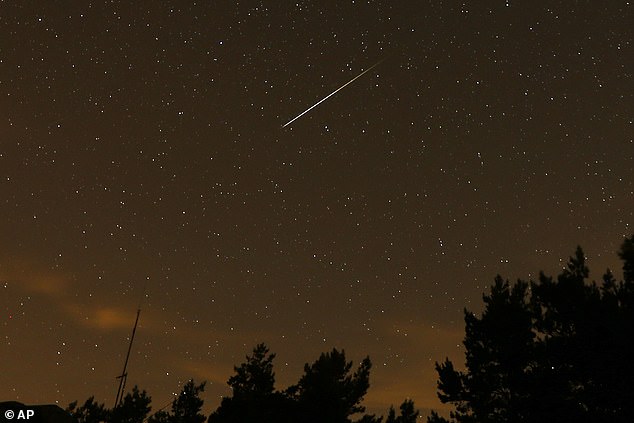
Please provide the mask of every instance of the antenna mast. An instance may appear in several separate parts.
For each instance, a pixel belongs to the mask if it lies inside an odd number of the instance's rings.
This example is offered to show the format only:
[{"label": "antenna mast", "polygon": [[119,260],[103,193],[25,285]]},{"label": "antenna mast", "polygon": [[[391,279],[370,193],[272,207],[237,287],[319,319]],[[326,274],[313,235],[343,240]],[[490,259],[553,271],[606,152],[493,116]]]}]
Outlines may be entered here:
[{"label": "antenna mast", "polygon": [[120,380],[119,386],[116,397],[114,407],[116,407],[120,404],[123,399],[127,377],[127,366],[128,362],[138,323],[141,310],[139,306],[137,313],[135,322],[130,340],[129,346],[121,375],[116,378]]}]

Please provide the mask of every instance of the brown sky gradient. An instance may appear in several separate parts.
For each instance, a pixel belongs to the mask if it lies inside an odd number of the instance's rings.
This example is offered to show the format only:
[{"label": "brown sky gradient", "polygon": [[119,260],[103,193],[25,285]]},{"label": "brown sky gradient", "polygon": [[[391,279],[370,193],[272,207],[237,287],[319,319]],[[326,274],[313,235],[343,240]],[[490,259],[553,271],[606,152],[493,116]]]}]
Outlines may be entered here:
[{"label": "brown sky gradient", "polygon": [[[258,342],[265,342],[276,355],[277,388],[282,389],[299,380],[304,364],[337,346],[357,363],[367,355],[372,359],[371,386],[365,402],[371,412],[383,414],[409,396],[420,409],[443,408],[436,396],[434,363],[447,357],[462,363],[463,308],[480,311],[482,296],[498,273],[510,279],[536,277],[539,270],[556,274],[580,243],[586,252],[592,278],[598,279],[608,266],[621,276],[616,253],[624,236],[632,235],[634,163],[632,99],[632,4],[625,1],[527,2],[501,0],[468,3],[450,1],[356,2],[174,2],[0,2],[0,350],[0,399],[63,405],[90,397],[112,405],[137,307],[143,309],[130,363],[128,385],[148,390],[156,410],[190,377],[208,381],[205,408],[207,415],[229,391],[225,380]],[[281,126],[380,60],[379,65],[287,127]]]}]

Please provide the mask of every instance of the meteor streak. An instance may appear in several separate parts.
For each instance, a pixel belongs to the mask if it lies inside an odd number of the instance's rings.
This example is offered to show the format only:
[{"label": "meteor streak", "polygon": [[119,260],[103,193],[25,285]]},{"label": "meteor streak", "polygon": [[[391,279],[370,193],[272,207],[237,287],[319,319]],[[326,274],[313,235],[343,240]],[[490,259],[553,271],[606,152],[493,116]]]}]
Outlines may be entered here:
[{"label": "meteor streak", "polygon": [[375,67],[382,63],[384,59],[383,59],[361,73],[325,97],[301,113],[292,119],[282,126],[283,129],[301,117],[338,92],[371,70]]}]

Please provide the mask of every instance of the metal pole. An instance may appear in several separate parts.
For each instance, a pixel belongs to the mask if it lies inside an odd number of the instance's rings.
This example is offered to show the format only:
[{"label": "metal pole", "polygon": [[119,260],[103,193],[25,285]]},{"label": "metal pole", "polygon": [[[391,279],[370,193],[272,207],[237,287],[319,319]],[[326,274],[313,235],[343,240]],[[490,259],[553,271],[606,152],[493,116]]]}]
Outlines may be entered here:
[{"label": "metal pole", "polygon": [[119,386],[116,397],[114,407],[117,407],[123,399],[124,392],[127,376],[127,366],[129,359],[134,338],[141,310],[138,308],[136,318],[131,337],[122,373],[121,375],[117,377],[120,381]]}]

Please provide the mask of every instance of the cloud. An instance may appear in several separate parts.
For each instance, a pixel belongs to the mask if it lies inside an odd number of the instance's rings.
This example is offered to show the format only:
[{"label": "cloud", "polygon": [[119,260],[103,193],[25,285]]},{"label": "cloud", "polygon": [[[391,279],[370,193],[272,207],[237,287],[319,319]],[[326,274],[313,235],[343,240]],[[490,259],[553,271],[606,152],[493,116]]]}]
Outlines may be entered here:
[{"label": "cloud", "polygon": [[375,327],[377,334],[386,345],[390,345],[391,355],[370,351],[371,357],[376,357],[371,375],[371,387],[366,398],[366,405],[373,410],[386,409],[392,404],[396,409],[407,398],[413,398],[416,406],[425,415],[431,409],[446,411],[451,407],[440,403],[437,397],[435,362],[442,362],[450,350],[449,357],[460,370],[464,360],[463,349],[460,345],[464,336],[463,324],[450,325],[422,320],[413,320],[398,318],[380,320]]},{"label": "cloud", "polygon": [[182,364],[182,368],[185,372],[185,374],[189,374],[195,379],[205,380],[221,386],[226,387],[225,394],[230,394],[230,389],[226,384],[227,380],[233,373],[233,365],[226,363],[222,364],[216,363],[212,363],[207,361],[203,362],[195,362],[187,361]]},{"label": "cloud", "polygon": [[5,283],[19,296],[29,296],[45,302],[49,315],[60,314],[69,318],[73,321],[90,328],[108,331],[124,328],[130,330],[134,322],[134,309],[123,305],[119,306],[86,304],[76,295],[79,287],[76,280],[70,275],[59,270],[43,269],[36,261],[10,257],[4,257],[0,262],[0,282]]},{"label": "cloud", "polygon": [[64,296],[71,285],[71,277],[60,271],[44,271],[37,268],[37,266],[31,263],[11,257],[2,259],[4,263],[0,268],[0,281],[13,285],[17,289],[28,294],[40,294],[45,296],[58,298]]},{"label": "cloud", "polygon": [[123,310],[110,307],[101,307],[92,312],[86,321],[91,323],[89,325],[97,328],[108,330],[122,328],[130,328],[131,326],[130,314],[129,310]]}]

